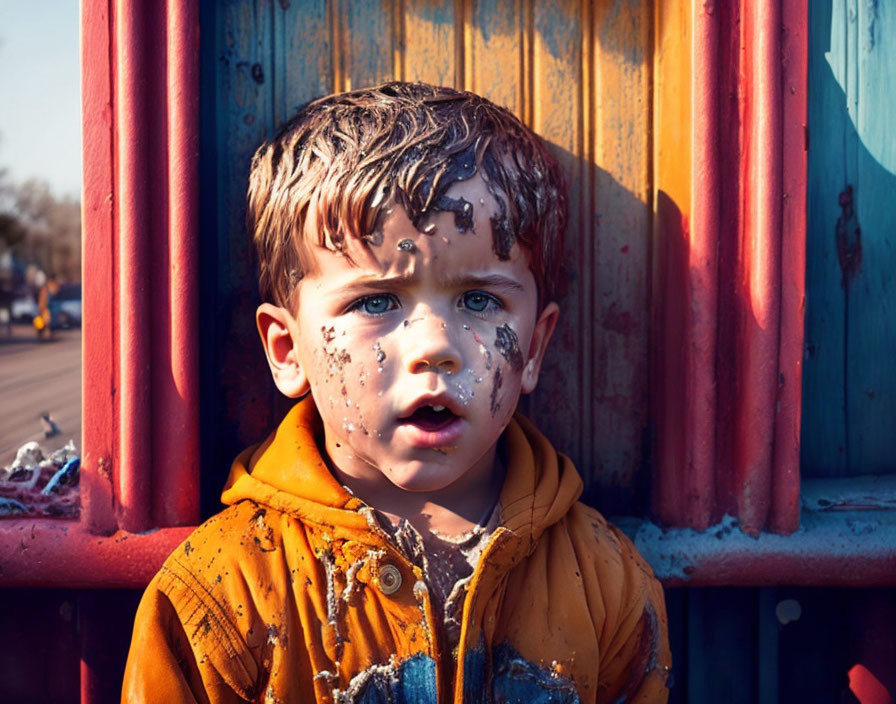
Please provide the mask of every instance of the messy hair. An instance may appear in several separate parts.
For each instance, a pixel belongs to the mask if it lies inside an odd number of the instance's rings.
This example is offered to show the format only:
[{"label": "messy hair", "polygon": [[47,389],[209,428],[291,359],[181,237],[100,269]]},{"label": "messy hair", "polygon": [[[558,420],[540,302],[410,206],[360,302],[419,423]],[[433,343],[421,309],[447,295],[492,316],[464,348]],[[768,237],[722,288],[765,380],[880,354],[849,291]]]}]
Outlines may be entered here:
[{"label": "messy hair", "polygon": [[561,170],[541,140],[509,111],[473,93],[421,83],[392,82],[375,87],[329,96],[309,103],[254,155],[249,179],[247,224],[258,253],[260,295],[263,300],[287,307],[300,280],[309,270],[309,246],[316,245],[345,254],[346,237],[377,245],[382,213],[394,203],[402,206],[417,229],[425,231],[425,219],[434,211],[454,210],[455,223],[461,232],[472,228],[471,203],[446,195],[451,184],[480,174],[499,207],[491,220],[494,253],[506,260],[515,241],[527,251],[542,303],[560,296],[562,240],[567,218],[566,193]]}]

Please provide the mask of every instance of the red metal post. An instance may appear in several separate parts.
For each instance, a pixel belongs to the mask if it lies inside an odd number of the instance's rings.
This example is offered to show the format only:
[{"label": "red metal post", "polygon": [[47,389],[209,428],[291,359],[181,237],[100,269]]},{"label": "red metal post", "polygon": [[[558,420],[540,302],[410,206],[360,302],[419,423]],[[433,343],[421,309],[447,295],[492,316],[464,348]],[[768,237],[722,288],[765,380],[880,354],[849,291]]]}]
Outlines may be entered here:
[{"label": "red metal post", "polygon": [[[805,123],[805,82],[807,59],[807,8],[804,2],[784,10],[778,0],[751,3],[693,2],[688,19],[692,36],[689,97],[668,96],[662,83],[656,84],[659,105],[688,101],[690,122],[690,157],[661,167],[656,206],[658,296],[655,301],[654,409],[657,432],[654,510],[665,524],[704,529],[727,513],[736,514],[744,531],[753,534],[769,529],[790,533],[798,526],[800,377],[804,272],[806,163],[804,147],[795,136]],[[675,183],[680,173],[689,176],[690,189],[676,203],[663,191],[665,183]],[[677,145],[662,142],[668,132],[659,128],[658,153],[671,152]],[[669,59],[659,55],[659,67]]]},{"label": "red metal post", "polygon": [[744,218],[742,228],[741,272],[743,302],[741,307],[740,354],[738,374],[740,394],[732,398],[738,409],[734,419],[734,470],[737,513],[743,530],[754,534],[765,528],[771,506],[772,449],[774,433],[780,319],[781,225],[782,175],[781,150],[782,102],[780,72],[780,9],[776,0],[762,0],[744,4],[742,16],[744,55],[743,124],[744,142],[741,152]]},{"label": "red metal post", "polygon": [[711,3],[695,4],[692,51],[692,83],[693,101],[692,118],[691,225],[688,252],[688,299],[685,360],[685,411],[687,423],[685,457],[686,486],[682,506],[689,524],[704,529],[712,522],[715,506],[715,436],[717,396],[715,369],[718,303],[718,239],[720,235],[720,206],[721,173],[718,156],[719,94],[718,46],[719,17]]},{"label": "red metal post", "polygon": [[115,294],[113,191],[113,140],[111,38],[111,16],[108,0],[95,0],[81,4],[81,50],[83,177],[82,223],[83,233],[82,280],[90,283],[83,288],[82,360],[82,399],[83,459],[81,467],[82,522],[92,533],[111,534],[116,528],[113,491],[113,461],[116,439],[115,386]]},{"label": "red metal post", "polygon": [[805,296],[807,191],[808,67],[808,0],[791,0],[782,6],[783,116],[782,139],[783,171],[781,260],[781,325],[778,392],[776,411],[771,529],[776,532],[791,533],[797,529],[799,522],[800,464],[800,442]]},{"label": "red metal post", "polygon": [[150,201],[151,185],[146,161],[153,157],[148,148],[152,127],[148,122],[148,85],[154,78],[147,66],[148,45],[157,50],[143,18],[144,3],[118,0],[115,7],[114,30],[116,45],[114,69],[115,146],[117,159],[115,204],[118,253],[117,290],[118,307],[117,326],[119,435],[117,456],[115,462],[120,525],[125,530],[136,532],[151,528],[151,471],[152,467],[150,374],[152,361],[152,323],[150,261],[151,209],[161,205]]},{"label": "red metal post", "polygon": [[85,520],[96,533],[111,533],[117,525],[133,533],[157,526],[188,525],[198,522],[198,360],[197,305],[198,259],[198,2],[118,2],[96,1],[83,3],[85,236],[84,279],[90,283],[85,292],[84,378]]},{"label": "red metal post", "polygon": [[167,119],[168,289],[168,323],[156,346],[160,356],[169,360],[165,383],[158,385],[160,393],[153,398],[154,403],[165,410],[164,415],[154,414],[154,449],[161,469],[154,476],[153,516],[157,525],[194,525],[199,519],[198,334],[198,250],[199,54],[198,1],[167,0]]},{"label": "red metal post", "polygon": [[30,586],[72,588],[143,588],[175,547],[186,538],[191,529],[187,527],[161,529],[143,534],[135,534],[119,531],[108,537],[97,536],[75,521],[15,519],[4,521],[0,537],[0,584],[13,587]]}]

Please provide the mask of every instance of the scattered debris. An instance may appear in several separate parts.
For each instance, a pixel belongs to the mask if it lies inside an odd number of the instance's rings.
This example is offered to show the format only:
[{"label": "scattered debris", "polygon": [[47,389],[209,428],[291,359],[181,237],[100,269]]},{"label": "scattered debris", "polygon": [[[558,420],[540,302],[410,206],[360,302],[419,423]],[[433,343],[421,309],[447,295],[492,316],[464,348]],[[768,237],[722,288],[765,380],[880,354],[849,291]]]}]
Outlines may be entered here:
[{"label": "scattered debris", "polygon": [[44,429],[44,437],[48,439],[60,434],[61,432],[49,413],[43,413],[40,420]]},{"label": "scattered debris", "polygon": [[[80,458],[72,440],[68,444],[47,456],[37,442],[28,442],[20,447],[12,464],[0,470],[0,517],[40,516],[51,517],[76,517],[80,510],[80,494],[79,490]],[[46,414],[43,419],[53,423]]]}]

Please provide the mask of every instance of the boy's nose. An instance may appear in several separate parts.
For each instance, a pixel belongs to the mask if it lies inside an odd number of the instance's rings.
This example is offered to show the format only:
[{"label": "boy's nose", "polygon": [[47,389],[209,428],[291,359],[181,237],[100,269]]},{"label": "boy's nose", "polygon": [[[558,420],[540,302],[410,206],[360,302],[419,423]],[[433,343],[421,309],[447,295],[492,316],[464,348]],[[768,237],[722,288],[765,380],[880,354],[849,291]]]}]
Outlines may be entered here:
[{"label": "boy's nose", "polygon": [[417,374],[429,371],[453,373],[458,372],[461,367],[461,360],[457,348],[451,341],[447,333],[447,325],[435,316],[428,316],[411,322],[408,327],[411,334],[406,338],[408,367],[410,373]]}]

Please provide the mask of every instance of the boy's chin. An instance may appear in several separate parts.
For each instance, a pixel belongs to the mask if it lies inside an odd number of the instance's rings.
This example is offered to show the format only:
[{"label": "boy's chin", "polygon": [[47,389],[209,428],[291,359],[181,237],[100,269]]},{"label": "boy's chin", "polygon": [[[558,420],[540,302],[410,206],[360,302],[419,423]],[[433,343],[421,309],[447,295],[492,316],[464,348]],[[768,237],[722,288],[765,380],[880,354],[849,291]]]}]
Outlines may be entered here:
[{"label": "boy's chin", "polygon": [[452,473],[445,473],[443,468],[423,467],[419,468],[404,468],[390,473],[386,476],[396,488],[412,493],[432,493],[441,491],[448,488],[464,475],[464,472]]},{"label": "boy's chin", "polygon": [[395,468],[386,474],[391,483],[397,488],[410,493],[423,494],[440,492],[449,489],[457,483],[468,477],[474,470],[470,467],[446,467],[444,463],[431,463],[413,462],[403,467]]}]

